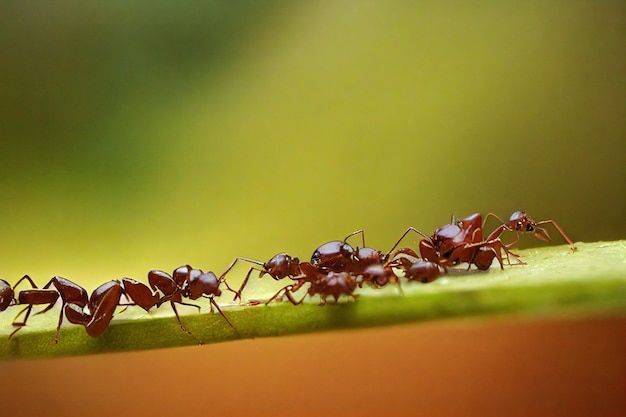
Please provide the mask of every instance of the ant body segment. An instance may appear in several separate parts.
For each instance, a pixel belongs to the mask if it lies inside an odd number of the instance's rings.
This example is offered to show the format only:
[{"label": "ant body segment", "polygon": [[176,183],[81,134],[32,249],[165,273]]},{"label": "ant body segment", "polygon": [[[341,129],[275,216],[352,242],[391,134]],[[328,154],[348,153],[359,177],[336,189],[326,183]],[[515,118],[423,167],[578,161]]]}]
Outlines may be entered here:
[{"label": "ant body segment", "polygon": [[[352,268],[355,261],[359,263],[359,266],[353,267],[356,269],[365,269],[368,263],[376,263],[377,251],[370,248],[365,248],[364,230],[359,229],[346,236],[343,241],[330,241],[318,247],[312,254],[310,263],[323,271],[330,271],[339,272],[348,271]],[[355,249],[346,242],[349,238],[359,234],[362,236],[362,250],[360,256],[355,253]]]},{"label": "ant body segment", "polygon": [[302,274],[300,267],[300,260],[296,257],[292,257],[286,253],[279,253],[265,263],[254,259],[243,257],[236,257],[220,277],[219,280],[224,280],[225,277],[235,265],[239,261],[243,261],[251,263],[258,267],[251,267],[247,273],[240,287],[236,292],[233,301],[237,301],[238,297],[241,301],[241,294],[247,283],[252,272],[256,270],[260,272],[259,277],[260,278],[267,274],[277,281],[288,277],[293,278]]},{"label": "ant body segment", "polygon": [[14,290],[8,282],[4,280],[0,279],[0,311],[4,311],[10,306],[15,305],[15,297]]},{"label": "ant body segment", "polygon": [[86,307],[76,303],[67,303],[64,309],[65,315],[70,323],[84,325],[87,332],[91,337],[100,337],[108,327],[118,306],[124,290],[119,280],[111,280],[101,285],[94,290],[88,300]]},{"label": "ant body segment", "polygon": [[428,283],[433,281],[441,275],[447,272],[447,268],[436,263],[421,258],[415,251],[410,248],[401,248],[395,252],[392,259],[394,266],[400,269],[404,272],[404,276],[410,281],[418,281],[424,283]]},{"label": "ant body segment", "polygon": [[[345,271],[339,272],[323,270],[311,263],[304,262],[299,265],[303,274],[296,278],[297,283],[288,285],[279,291],[264,304],[268,304],[277,299],[285,297],[294,305],[298,305],[302,303],[307,296],[311,296],[320,295],[321,300],[321,304],[327,304],[327,298],[332,297],[336,303],[341,295],[346,295],[352,297],[356,302],[357,296],[353,294],[357,286],[357,281],[352,275]],[[306,294],[299,300],[295,299],[294,294],[306,283],[310,284]]]},{"label": "ant body segment", "polygon": [[139,281],[129,278],[124,278],[122,282],[128,297],[133,303],[128,305],[137,305],[148,312],[154,306],[158,307],[165,302],[169,302],[180,326],[183,331],[195,338],[192,334],[183,324],[176,308],[176,304],[194,307],[200,310],[200,306],[184,302],[182,298],[188,298],[194,301],[202,297],[209,299],[212,312],[214,306],[219,313],[231,327],[235,327],[224,314],[213,298],[221,295],[220,285],[223,281],[229,291],[236,293],[223,279],[218,279],[213,272],[204,272],[199,269],[194,269],[188,264],[175,269],[172,275],[162,270],[151,270],[148,274],[148,278],[151,289]]},{"label": "ant body segment", "polygon": [[494,213],[489,213],[485,218],[485,223],[489,217],[494,217],[500,221],[501,225],[492,232],[491,236],[499,236],[505,231],[512,231],[516,232],[517,237],[515,241],[507,245],[507,247],[511,247],[516,244],[520,237],[520,234],[532,233],[534,237],[545,242],[551,242],[552,240],[546,229],[540,226],[546,224],[552,224],[555,228],[569,245],[572,251],[576,251],[576,247],[574,243],[559,225],[555,221],[550,219],[537,222],[528,217],[527,212],[523,211],[517,211],[512,213],[507,223],[503,222]]},{"label": "ant body segment", "polygon": [[[424,238],[419,242],[419,249],[421,256],[425,261],[434,262],[445,270],[449,267],[464,263],[468,263],[470,267],[474,265],[481,270],[487,270],[495,257],[502,268],[504,263],[502,253],[504,252],[509,263],[509,256],[518,257],[508,250],[509,246],[504,245],[498,236],[503,232],[489,234],[488,238],[483,240],[481,214],[477,213],[455,222],[453,217],[451,223],[438,228],[433,235],[429,237],[414,227],[409,227],[400,238],[397,244],[411,231],[417,233]],[[434,267],[422,263],[422,266],[434,272]]]},{"label": "ant body segment", "polygon": [[[22,281],[27,280],[31,285],[32,289],[28,290],[21,290],[18,294],[17,303],[15,304],[26,305],[14,318],[12,325],[18,327],[9,335],[9,339],[24,326],[25,326],[34,306],[48,304],[46,308],[35,314],[41,314],[50,310],[58,300],[59,296],[58,290],[45,288],[40,289],[28,275],[24,275],[15,285],[13,288],[16,288]],[[58,344],[58,337],[60,325],[63,317],[63,310],[61,310],[61,315],[59,319],[59,323],[55,337],[54,342]],[[24,313],[26,313],[23,320],[20,322],[17,321],[18,317]]]},{"label": "ant body segment", "polygon": [[[123,292],[120,282],[116,280],[108,282],[95,289],[89,297],[85,289],[67,279],[57,276],[53,277],[43,288],[38,288],[30,276],[26,275],[16,283],[15,288],[24,280],[28,280],[33,289],[19,291],[18,295],[17,304],[28,305],[16,315],[12,324],[18,327],[9,335],[9,339],[24,326],[25,326],[34,306],[48,304],[45,308],[35,314],[41,314],[50,310],[61,296],[62,302],[61,309],[54,339],[54,343],[58,343],[60,330],[64,315],[70,323],[83,325],[90,336],[98,337],[107,329]],[[16,320],[25,312],[24,320],[20,321]]]},{"label": "ant body segment", "polygon": [[402,293],[400,282],[397,277],[392,268],[394,263],[390,261],[389,252],[385,255],[379,250],[365,246],[364,230],[358,230],[345,237],[344,242],[349,238],[357,234],[361,234],[363,246],[354,250],[350,264],[346,267],[345,271],[356,277],[359,288],[362,288],[365,283],[374,288],[381,288],[390,283],[398,285],[398,290]]}]

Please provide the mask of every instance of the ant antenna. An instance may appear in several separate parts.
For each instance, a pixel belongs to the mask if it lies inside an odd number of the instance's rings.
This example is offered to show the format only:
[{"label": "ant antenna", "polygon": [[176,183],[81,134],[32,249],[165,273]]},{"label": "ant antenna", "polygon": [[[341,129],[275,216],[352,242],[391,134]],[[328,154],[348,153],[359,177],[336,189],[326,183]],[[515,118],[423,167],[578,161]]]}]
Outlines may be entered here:
[{"label": "ant antenna", "polygon": [[365,247],[365,245],[364,230],[362,229],[358,229],[348,235],[344,238],[343,242],[346,243],[349,238],[358,234],[361,234],[362,238],[362,247]]}]

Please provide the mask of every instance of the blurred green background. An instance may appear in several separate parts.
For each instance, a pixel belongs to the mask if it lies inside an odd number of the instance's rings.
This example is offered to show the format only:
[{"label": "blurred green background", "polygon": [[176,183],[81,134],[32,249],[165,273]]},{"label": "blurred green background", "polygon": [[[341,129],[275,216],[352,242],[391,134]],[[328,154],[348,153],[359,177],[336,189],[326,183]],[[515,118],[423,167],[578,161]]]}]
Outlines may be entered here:
[{"label": "blurred green background", "polygon": [[[576,242],[626,238],[626,53],[626,5],[623,1],[483,2],[330,1],[326,2],[257,1],[157,2],[146,3],[65,1],[56,3],[2,2],[0,9],[0,277],[13,282],[27,272],[42,285],[51,275],[61,275],[92,288],[103,281],[124,276],[144,279],[149,268],[171,269],[185,263],[219,272],[238,254],[264,260],[283,250],[306,259],[318,245],[363,227],[370,245],[387,249],[410,224],[428,233],[449,221],[450,216],[492,211],[503,217],[518,209],[527,209],[535,219],[555,218]],[[525,246],[543,244],[527,237]]]}]

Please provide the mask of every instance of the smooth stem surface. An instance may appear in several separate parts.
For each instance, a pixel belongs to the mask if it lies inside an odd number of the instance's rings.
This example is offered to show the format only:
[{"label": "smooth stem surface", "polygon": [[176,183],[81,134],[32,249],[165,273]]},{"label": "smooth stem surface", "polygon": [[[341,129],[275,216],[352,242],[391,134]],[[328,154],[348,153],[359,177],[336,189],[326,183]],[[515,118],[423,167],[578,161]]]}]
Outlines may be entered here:
[{"label": "smooth stem surface", "polygon": [[[404,294],[400,296],[395,288],[379,290],[361,290],[358,302],[346,300],[335,305],[317,306],[317,299],[295,307],[287,302],[245,307],[218,302],[236,329],[231,328],[220,315],[208,312],[194,314],[192,309],[181,318],[196,338],[208,344],[245,338],[268,337],[335,329],[369,327],[462,316],[516,313],[549,313],[570,310],[583,312],[608,311],[612,314],[626,314],[626,241],[579,243],[577,252],[572,252],[567,245],[516,251],[527,264],[507,267],[502,270],[494,265],[488,272],[462,271],[443,277],[429,284],[402,281]],[[56,307],[46,314],[31,317],[27,326],[8,341],[8,336],[13,329],[10,322],[21,307],[15,306],[0,314],[0,359],[49,357],[159,348],[197,344],[196,340],[181,330],[168,305],[164,304],[154,316],[139,313],[139,307],[132,307],[114,318],[109,329],[100,338],[90,338],[81,326],[63,324],[59,344],[52,343],[60,309]],[[245,294],[253,298],[256,294]]]}]

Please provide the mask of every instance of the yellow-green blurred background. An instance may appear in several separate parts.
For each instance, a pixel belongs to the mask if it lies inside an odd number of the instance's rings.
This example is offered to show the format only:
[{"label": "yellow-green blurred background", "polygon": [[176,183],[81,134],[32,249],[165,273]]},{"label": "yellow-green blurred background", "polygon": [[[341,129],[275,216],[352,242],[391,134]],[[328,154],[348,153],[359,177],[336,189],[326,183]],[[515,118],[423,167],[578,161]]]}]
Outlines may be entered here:
[{"label": "yellow-green blurred background", "polygon": [[[63,275],[90,289],[104,281],[125,276],[143,279],[150,268],[171,269],[185,263],[219,272],[237,255],[265,260],[281,250],[306,259],[317,245],[363,227],[369,244],[386,250],[409,224],[429,233],[449,221],[450,216],[492,211],[503,217],[524,208],[536,219],[554,218],[576,241],[612,240],[626,237],[626,53],[626,4],[622,1],[481,1],[477,2],[341,1],[219,1],[199,2],[2,2],[0,13],[0,277],[13,282],[26,273],[42,284],[52,275]],[[541,245],[528,237],[522,245]]]},{"label": "yellow-green blurred background", "polygon": [[183,3],[158,1],[147,4],[65,2],[52,4],[4,3],[0,11],[0,108],[1,275],[11,281],[28,272],[41,282],[56,273],[89,285],[126,275],[142,279],[149,268],[171,269],[184,263],[221,271],[238,254],[265,260],[282,250],[306,259],[317,245],[363,227],[370,244],[386,249],[409,224],[430,233],[455,215],[492,211],[504,217],[518,209],[527,209],[536,219],[555,218],[575,240],[617,239],[625,237],[626,23],[624,2],[356,2],[350,1],[304,2],[272,1]]}]

